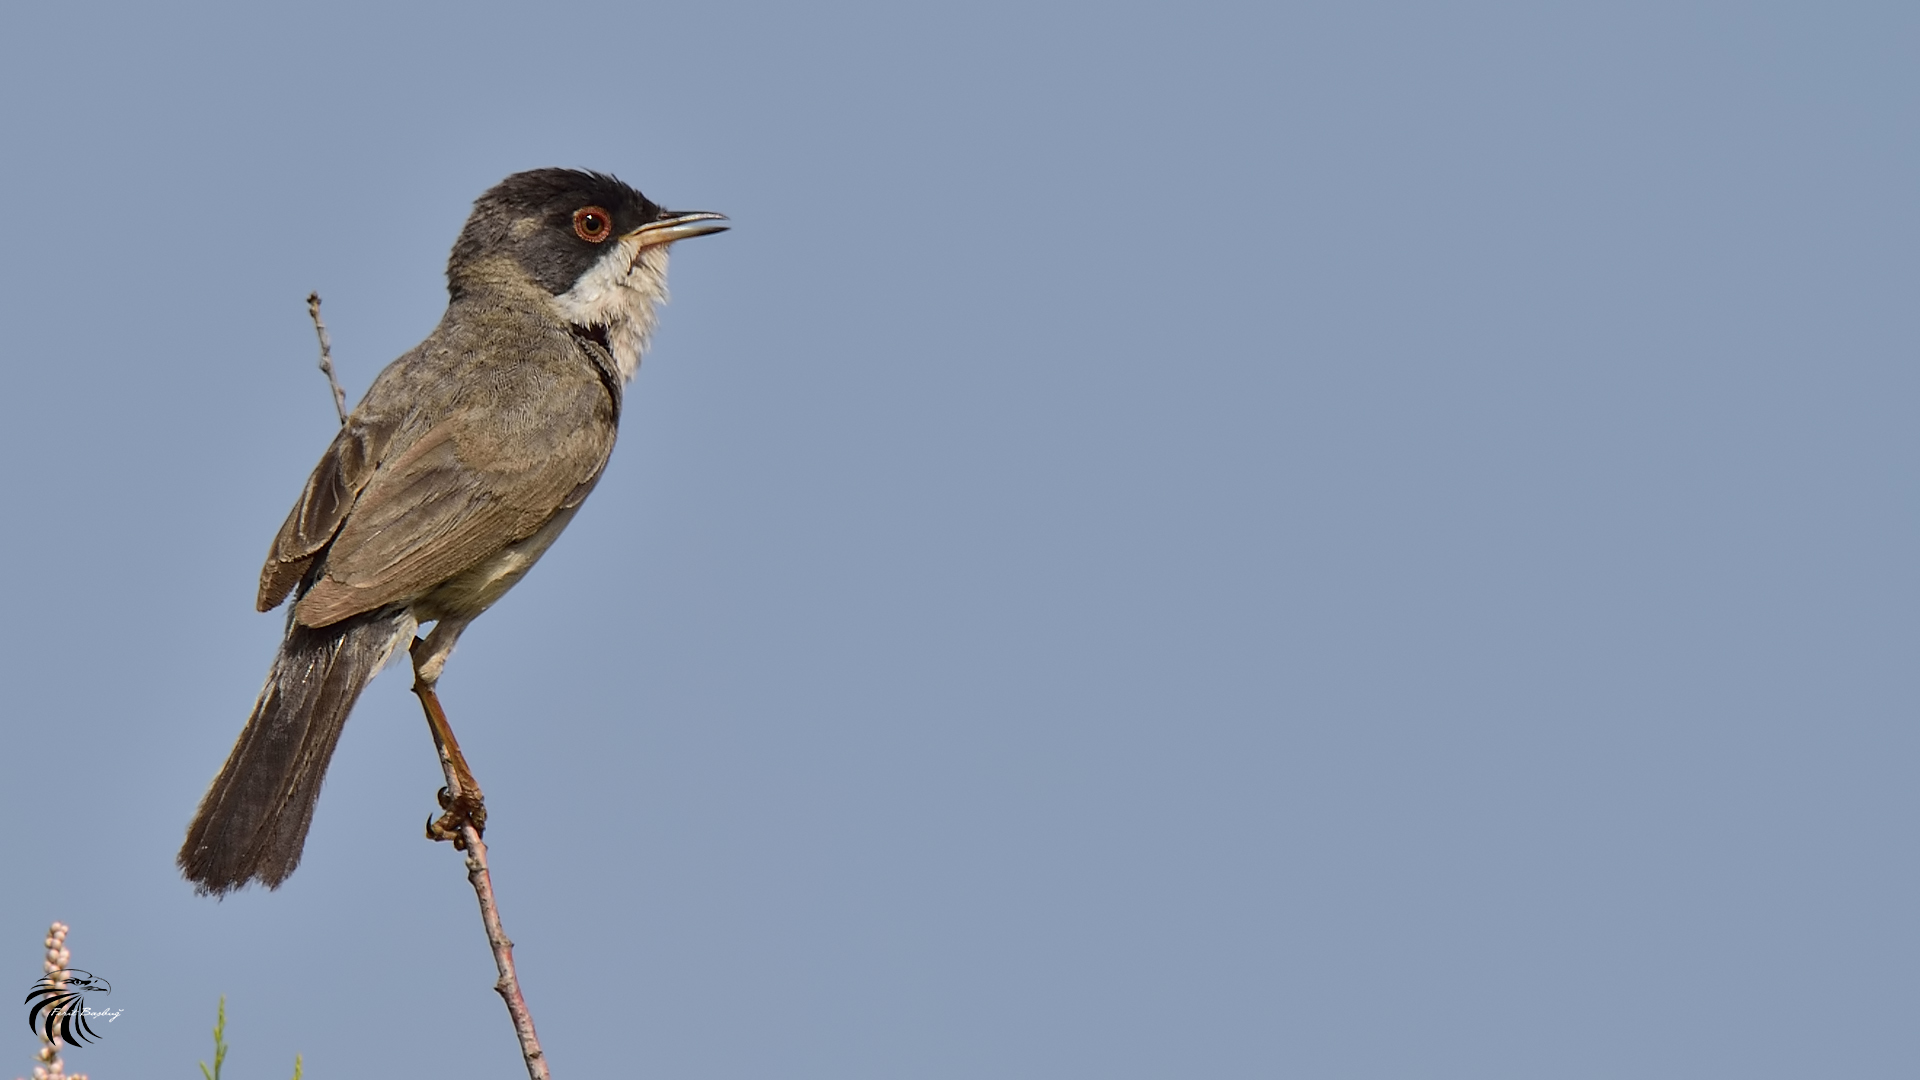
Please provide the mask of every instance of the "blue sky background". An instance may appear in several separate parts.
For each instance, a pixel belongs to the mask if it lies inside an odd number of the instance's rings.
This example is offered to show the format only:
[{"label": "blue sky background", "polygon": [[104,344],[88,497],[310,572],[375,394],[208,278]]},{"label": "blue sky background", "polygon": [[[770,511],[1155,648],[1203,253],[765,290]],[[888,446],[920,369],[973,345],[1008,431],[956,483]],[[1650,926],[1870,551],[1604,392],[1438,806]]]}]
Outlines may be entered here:
[{"label": "blue sky background", "polygon": [[[171,865],[192,809],[239,731],[281,629],[251,607],[259,560],[334,426],[302,300],[320,290],[350,395],[435,324],[446,252],[474,196],[510,171],[552,164],[612,170],[670,206],[726,211],[737,229],[676,253],[673,304],[635,386],[610,474],[542,566],[465,637],[442,690],[490,802],[495,882],[556,1077],[1901,1077],[1920,1065],[1915,678],[1915,291],[1920,282],[1920,9],[1904,4],[1005,4],[11,5],[0,11],[0,350],[7,384],[0,559],[0,966],[24,994],[49,920],[72,923],[75,963],[112,979],[122,1016],[68,1064],[101,1080],[195,1075],[219,995],[228,995],[231,1077],[332,1076],[523,1076],[458,857],[420,836],[440,778],[404,674],[377,680],[342,738],[300,870],[279,892],[196,899]],[[25,1075],[34,1042],[15,1018],[0,1069]]]}]

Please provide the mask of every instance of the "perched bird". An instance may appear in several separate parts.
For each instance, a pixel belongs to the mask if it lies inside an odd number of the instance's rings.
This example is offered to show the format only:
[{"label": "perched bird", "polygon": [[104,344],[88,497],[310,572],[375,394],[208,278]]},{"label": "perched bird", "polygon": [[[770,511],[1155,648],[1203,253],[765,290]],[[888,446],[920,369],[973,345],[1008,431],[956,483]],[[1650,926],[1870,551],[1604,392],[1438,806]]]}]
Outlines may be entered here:
[{"label": "perched bird", "polygon": [[[440,799],[448,813],[427,830],[435,839],[457,839],[463,826],[483,827],[485,811],[433,690],[460,633],[522,577],[564,528],[595,485],[613,448],[625,384],[634,376],[666,292],[667,250],[673,242],[725,230],[720,213],[666,211],[611,175],[544,168],[511,175],[480,197],[452,249],[447,269],[450,306],[431,336],[382,371],[325,452],[270,548],[256,601],[263,612],[292,597],[285,637],[247,724],[191,824],[177,863],[200,894],[222,894],[253,881],[277,888],[297,867],[326,768],[349,712],[366,684],[394,653],[411,642],[416,687],[443,753],[450,752],[460,777]],[[431,621],[432,632],[416,641],[416,628]]]}]

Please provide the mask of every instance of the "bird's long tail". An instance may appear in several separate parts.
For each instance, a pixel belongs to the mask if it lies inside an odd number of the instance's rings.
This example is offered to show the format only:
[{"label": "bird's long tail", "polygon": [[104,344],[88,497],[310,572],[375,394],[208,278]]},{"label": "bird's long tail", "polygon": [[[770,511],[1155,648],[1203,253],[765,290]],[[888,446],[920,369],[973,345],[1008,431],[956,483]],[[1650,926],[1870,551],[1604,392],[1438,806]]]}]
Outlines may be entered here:
[{"label": "bird's long tail", "polygon": [[403,609],[389,609],[357,616],[317,630],[292,622],[250,717],[226,763],[202,801],[176,862],[200,894],[223,894],[256,880],[274,889],[297,868],[324,775],[348,715],[363,689],[397,648],[413,635],[416,623]]}]

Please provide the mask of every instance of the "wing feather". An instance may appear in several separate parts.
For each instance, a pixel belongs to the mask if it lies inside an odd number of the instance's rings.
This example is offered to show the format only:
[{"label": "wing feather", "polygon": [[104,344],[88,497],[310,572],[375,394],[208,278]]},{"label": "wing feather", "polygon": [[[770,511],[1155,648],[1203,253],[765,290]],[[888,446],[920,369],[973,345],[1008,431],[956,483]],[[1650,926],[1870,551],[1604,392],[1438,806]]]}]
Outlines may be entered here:
[{"label": "wing feather", "polygon": [[356,414],[342,427],[313,471],[301,496],[274,539],[260,578],[256,609],[263,612],[278,606],[305,574],[319,553],[332,542],[359,494],[373,476],[378,463],[396,429],[393,423]]},{"label": "wing feather", "polygon": [[375,470],[327,552],[324,572],[295,608],[300,623],[320,627],[393,602],[412,600],[499,552],[505,546],[533,535],[557,513],[578,503],[573,493],[596,479],[612,450],[612,418],[556,436],[551,427],[531,439],[487,413],[464,411],[431,428],[391,463]]}]

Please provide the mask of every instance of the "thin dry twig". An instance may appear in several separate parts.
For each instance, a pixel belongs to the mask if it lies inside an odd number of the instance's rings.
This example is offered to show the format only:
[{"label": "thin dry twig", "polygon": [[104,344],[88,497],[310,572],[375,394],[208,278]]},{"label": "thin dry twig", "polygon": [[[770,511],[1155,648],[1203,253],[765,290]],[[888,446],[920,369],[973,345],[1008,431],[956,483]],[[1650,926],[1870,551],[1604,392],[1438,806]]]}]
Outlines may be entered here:
[{"label": "thin dry twig", "polygon": [[465,862],[469,880],[477,896],[489,942],[499,975],[495,988],[506,1004],[531,1080],[551,1080],[547,1064],[517,979],[512,953],[513,943],[506,936],[499,917],[486,858],[487,850],[477,830],[470,824],[464,824],[461,831],[466,844]]},{"label": "thin dry twig", "polygon": [[341,425],[345,426],[348,416],[345,401],[345,393],[338,380],[331,359],[329,335],[320,313],[321,299],[317,292],[311,292],[307,300],[308,311],[317,333],[320,352],[318,364],[328,381]]},{"label": "thin dry twig", "polygon": [[[512,954],[513,944],[504,931],[494,897],[486,847],[471,817],[461,822],[453,847],[464,851],[469,881],[475,891],[498,974],[495,989],[506,1004],[531,1080],[550,1080],[550,1074],[519,984]],[[446,783],[442,804],[452,809],[455,799],[479,799],[479,792],[462,781],[463,774],[470,777],[456,741],[452,737],[431,686],[417,682],[414,688],[426,710]],[[437,839],[435,825],[430,823],[427,835]]]}]

